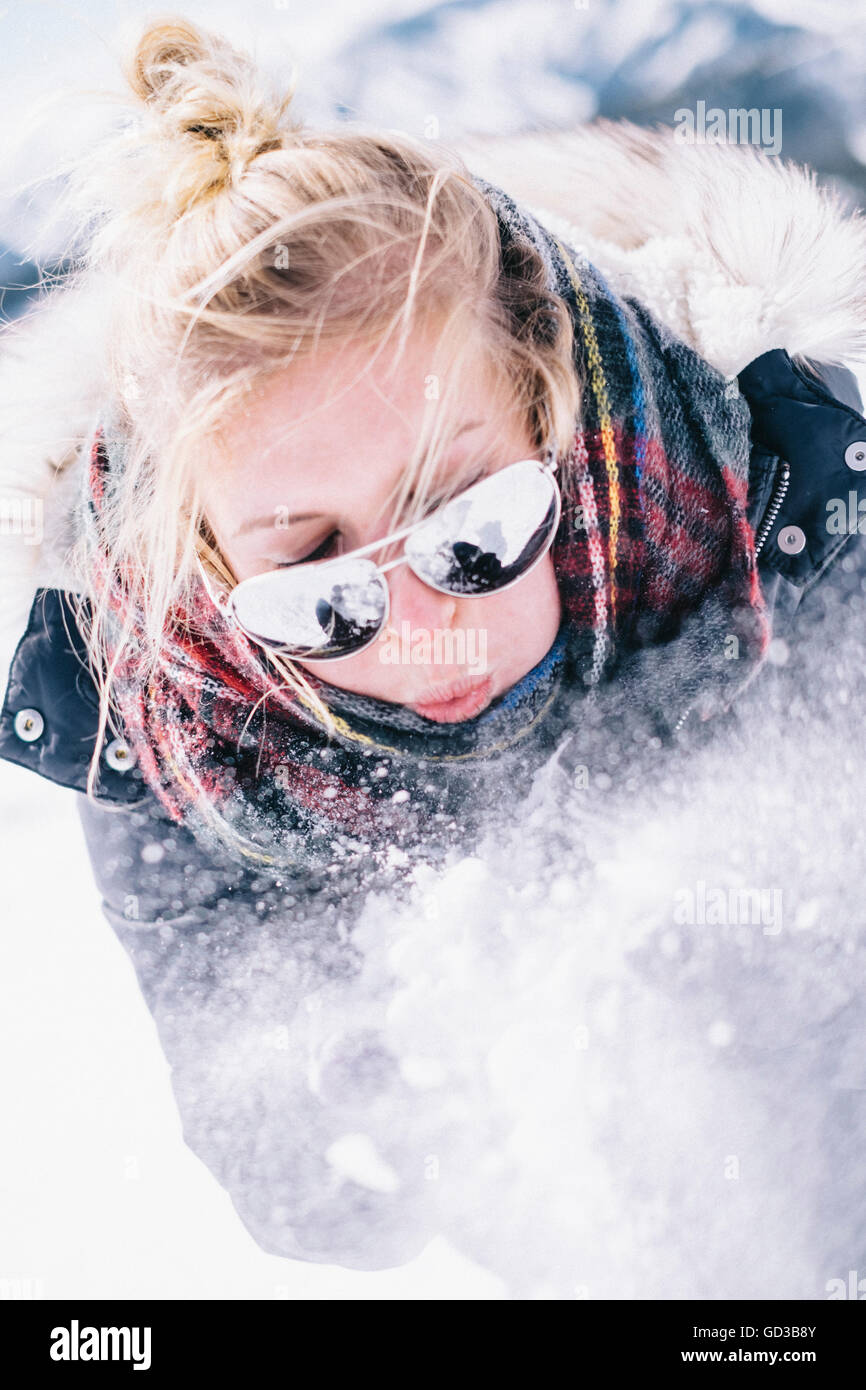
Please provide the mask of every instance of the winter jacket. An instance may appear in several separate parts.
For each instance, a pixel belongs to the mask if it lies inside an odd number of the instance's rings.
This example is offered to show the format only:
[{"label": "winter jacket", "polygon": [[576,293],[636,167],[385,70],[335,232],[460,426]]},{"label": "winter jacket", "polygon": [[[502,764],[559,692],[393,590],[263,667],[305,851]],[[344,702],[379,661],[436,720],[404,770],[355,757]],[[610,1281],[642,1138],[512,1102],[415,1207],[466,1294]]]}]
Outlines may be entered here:
[{"label": "winter jacket", "polygon": [[[63,584],[51,581],[51,558],[30,574],[40,578],[11,661],[0,721],[0,756],[75,790],[105,914],[131,958],[169,1061],[186,1140],[228,1190],[253,1237],[270,1253],[373,1269],[398,1263],[418,1252],[432,1232],[421,1160],[398,1153],[387,1128],[377,1136],[380,1151],[404,1176],[399,1208],[388,1193],[349,1179],[335,1185],[322,1156],[329,1142],[352,1128],[370,1127],[371,1100],[385,1072],[392,1086],[400,1084],[373,1034],[361,1027],[345,1037],[312,1081],[286,1067],[307,1000],[353,963],[345,935],[347,884],[330,891],[209,858],[191,835],[168,820],[134,766],[122,736],[106,740],[96,807],[83,794],[97,729],[97,698]],[[617,286],[637,295],[729,378],[729,390],[744,395],[753,414],[749,518],[758,539],[761,582],[782,623],[789,622],[801,599],[857,537],[861,503],[866,510],[866,422],[855,376],[840,363],[862,346],[862,308],[852,287],[863,270],[863,248],[836,207],[823,200],[807,180],[761,161],[724,159],[720,188],[666,152],[663,160],[641,132],[626,141],[606,131],[574,137],[569,166],[572,189],[593,188],[593,206],[576,227],[562,220],[563,185],[531,186],[539,219],[590,256]],[[786,225],[805,216],[821,258],[810,268],[799,259],[808,236],[789,238],[789,258],[778,252]],[[750,224],[751,260],[744,264],[742,227],[732,231],[731,178],[739,208],[758,209],[768,222]],[[362,1063],[371,1091],[348,1100],[333,1077]],[[507,186],[508,142],[485,164],[476,145],[474,166]],[[604,192],[628,171],[632,175],[634,216]],[[249,1032],[252,1012],[287,1044],[268,1048]],[[827,270],[834,257],[855,260],[849,287]],[[675,195],[681,200],[676,236],[665,222]],[[38,458],[33,492],[45,491],[46,460]],[[715,237],[700,240],[700,230],[716,213]],[[805,298],[798,287],[803,273],[818,281]],[[5,475],[27,490],[14,460]],[[60,307],[74,324],[76,305]],[[272,968],[259,968],[264,950]]]}]

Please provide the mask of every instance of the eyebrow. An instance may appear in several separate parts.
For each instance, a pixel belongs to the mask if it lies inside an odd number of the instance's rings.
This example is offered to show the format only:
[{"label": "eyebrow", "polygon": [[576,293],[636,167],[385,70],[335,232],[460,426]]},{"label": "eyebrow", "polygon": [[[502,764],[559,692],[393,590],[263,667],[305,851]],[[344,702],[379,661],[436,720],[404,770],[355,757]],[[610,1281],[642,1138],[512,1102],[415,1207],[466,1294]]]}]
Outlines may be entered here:
[{"label": "eyebrow", "polygon": [[[255,530],[274,526],[276,508],[272,513],[246,520],[230,536],[234,539]],[[303,512],[289,515],[286,526],[279,529],[287,529],[292,525],[320,518],[326,514],[318,512]],[[475,420],[465,424],[455,433],[452,444],[462,435],[469,431],[480,427],[485,421]]]}]

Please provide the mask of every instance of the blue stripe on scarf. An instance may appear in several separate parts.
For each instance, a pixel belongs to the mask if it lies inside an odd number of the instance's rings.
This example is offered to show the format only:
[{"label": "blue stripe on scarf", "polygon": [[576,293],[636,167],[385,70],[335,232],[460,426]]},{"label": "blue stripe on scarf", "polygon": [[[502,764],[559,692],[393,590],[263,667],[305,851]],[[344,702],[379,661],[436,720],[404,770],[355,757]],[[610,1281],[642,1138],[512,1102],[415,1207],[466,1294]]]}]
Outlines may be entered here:
[{"label": "blue stripe on scarf", "polygon": [[502,710],[515,710],[529,696],[540,682],[548,678],[557,665],[561,662],[565,655],[567,645],[564,625],[560,630],[554,643],[542,660],[500,698],[491,709],[476,718],[479,725],[496,718]]}]

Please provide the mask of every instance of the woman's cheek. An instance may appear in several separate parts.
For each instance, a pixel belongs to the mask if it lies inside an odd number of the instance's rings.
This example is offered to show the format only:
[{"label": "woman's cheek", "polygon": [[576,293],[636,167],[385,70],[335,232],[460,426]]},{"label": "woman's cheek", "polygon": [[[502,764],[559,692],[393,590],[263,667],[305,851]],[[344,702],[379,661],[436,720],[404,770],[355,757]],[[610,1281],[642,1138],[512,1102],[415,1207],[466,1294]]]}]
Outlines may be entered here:
[{"label": "woman's cheek", "polygon": [[525,667],[523,674],[539,662],[553,644],[561,621],[561,599],[551,556],[549,552],[544,558],[524,579],[501,595],[503,607],[495,614],[496,630],[494,635],[492,621],[489,641],[495,637],[495,645],[507,648]]}]

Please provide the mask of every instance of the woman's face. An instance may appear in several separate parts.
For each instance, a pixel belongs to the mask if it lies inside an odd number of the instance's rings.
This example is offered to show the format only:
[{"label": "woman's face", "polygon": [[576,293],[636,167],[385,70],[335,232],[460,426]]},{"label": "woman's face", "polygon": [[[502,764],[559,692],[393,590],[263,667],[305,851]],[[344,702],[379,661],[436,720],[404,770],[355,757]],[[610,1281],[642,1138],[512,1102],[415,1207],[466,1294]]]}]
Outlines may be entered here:
[{"label": "woman's face", "polygon": [[[431,345],[422,341],[411,344],[388,378],[377,364],[360,376],[370,351],[335,354],[325,350],[270,378],[257,392],[253,402],[224,427],[215,464],[204,482],[205,515],[238,581],[314,555],[317,559],[358,548],[390,533],[394,494],[420,435],[431,359]],[[386,630],[367,649],[343,659],[296,663],[335,686],[407,706],[438,722],[456,722],[473,717],[522,678],[551,648],[560,623],[560,600],[550,551],[531,571],[509,589],[480,598],[450,596],[426,586],[404,562],[387,572],[391,612]],[[521,421],[500,419],[483,367],[464,374],[453,441],[428,493],[431,503],[448,487],[458,490],[483,471],[492,472],[522,458],[538,457]]]}]

